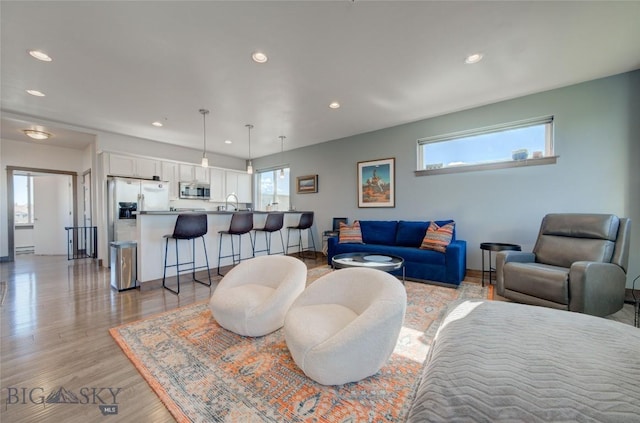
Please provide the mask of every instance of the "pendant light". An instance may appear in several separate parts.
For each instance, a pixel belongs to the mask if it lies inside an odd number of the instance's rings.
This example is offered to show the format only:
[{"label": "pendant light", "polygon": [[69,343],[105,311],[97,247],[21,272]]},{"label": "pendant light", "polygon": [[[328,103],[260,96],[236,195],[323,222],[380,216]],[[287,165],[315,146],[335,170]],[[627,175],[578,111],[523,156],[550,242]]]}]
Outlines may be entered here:
[{"label": "pendant light", "polygon": [[[284,139],[287,138],[283,135],[279,136],[279,137],[281,140],[281,160],[284,164],[284,153],[283,155],[284,147]],[[285,175],[284,169],[284,165],[283,163],[283,168],[280,169],[279,179],[284,179]]]},{"label": "pendant light", "polygon": [[209,114],[209,110],[204,109],[200,109],[199,111],[203,116],[203,152],[202,156],[201,165],[203,167],[208,167],[208,159],[206,156],[206,115]]},{"label": "pendant light", "polygon": [[244,126],[248,128],[248,135],[249,155],[249,159],[247,167],[247,173],[249,174],[253,174],[253,170],[251,158],[251,130],[254,126],[250,124],[247,124]]}]

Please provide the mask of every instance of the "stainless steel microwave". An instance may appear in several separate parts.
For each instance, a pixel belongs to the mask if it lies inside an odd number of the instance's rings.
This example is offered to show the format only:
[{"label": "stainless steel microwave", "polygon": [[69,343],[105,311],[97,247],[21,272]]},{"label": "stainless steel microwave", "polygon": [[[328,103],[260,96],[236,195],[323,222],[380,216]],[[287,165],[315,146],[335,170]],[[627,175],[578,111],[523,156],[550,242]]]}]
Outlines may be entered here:
[{"label": "stainless steel microwave", "polygon": [[184,199],[193,199],[210,200],[210,185],[205,183],[181,182],[179,184],[179,198]]}]

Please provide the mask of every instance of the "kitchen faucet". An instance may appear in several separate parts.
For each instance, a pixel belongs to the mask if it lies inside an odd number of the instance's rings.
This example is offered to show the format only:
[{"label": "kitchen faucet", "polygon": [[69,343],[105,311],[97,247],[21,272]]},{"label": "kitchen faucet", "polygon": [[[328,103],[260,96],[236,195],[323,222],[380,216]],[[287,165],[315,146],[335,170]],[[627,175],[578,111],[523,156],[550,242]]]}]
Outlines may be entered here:
[{"label": "kitchen faucet", "polygon": [[228,194],[225,200],[225,210],[228,210],[229,198],[231,197],[235,198],[235,202],[234,211],[237,211],[238,209],[238,198],[235,193],[232,193]]}]

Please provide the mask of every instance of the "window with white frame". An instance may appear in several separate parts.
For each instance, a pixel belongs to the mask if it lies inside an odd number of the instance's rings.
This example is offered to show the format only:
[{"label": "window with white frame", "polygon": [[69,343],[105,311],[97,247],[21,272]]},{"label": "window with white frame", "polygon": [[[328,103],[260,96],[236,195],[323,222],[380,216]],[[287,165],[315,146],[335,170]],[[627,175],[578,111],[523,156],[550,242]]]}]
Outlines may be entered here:
[{"label": "window with white frame", "polygon": [[16,226],[25,225],[31,225],[34,223],[33,208],[33,177],[29,175],[14,174],[13,178],[14,194],[14,223]]},{"label": "window with white frame", "polygon": [[269,210],[276,210],[285,211],[290,209],[290,170],[288,167],[278,169],[262,170],[257,172],[257,203],[255,209],[264,211]]},{"label": "window with white frame", "polygon": [[[480,170],[484,168],[509,167],[524,165],[547,164],[551,161],[543,159],[554,158],[553,137],[553,116],[543,117],[454,133],[419,139],[418,144],[418,173],[424,170],[426,174],[433,173],[443,173],[450,171]],[[438,172],[441,168],[446,172]]]}]

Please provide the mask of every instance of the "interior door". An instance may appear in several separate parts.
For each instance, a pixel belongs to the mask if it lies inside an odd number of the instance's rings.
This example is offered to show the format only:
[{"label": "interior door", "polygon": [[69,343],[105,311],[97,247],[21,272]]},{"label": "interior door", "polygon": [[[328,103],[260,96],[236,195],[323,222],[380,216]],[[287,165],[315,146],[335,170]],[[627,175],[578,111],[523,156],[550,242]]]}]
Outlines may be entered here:
[{"label": "interior door", "polygon": [[72,179],[70,175],[43,174],[34,176],[34,253],[42,255],[67,255],[67,235],[64,228],[72,225],[73,220],[72,209]]}]

